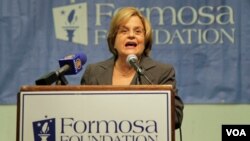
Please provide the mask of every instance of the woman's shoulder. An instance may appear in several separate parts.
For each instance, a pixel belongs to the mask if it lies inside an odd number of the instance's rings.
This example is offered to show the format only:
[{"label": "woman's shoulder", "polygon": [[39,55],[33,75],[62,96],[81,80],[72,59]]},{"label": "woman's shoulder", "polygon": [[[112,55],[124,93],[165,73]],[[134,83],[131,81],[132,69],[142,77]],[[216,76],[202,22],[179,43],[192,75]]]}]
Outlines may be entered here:
[{"label": "woman's shoulder", "polygon": [[113,65],[114,64],[114,60],[111,56],[111,58],[101,61],[93,63],[88,64],[88,67],[105,67],[103,68],[108,67],[109,67]]},{"label": "woman's shoulder", "polygon": [[161,69],[169,69],[173,68],[173,65],[169,63],[164,63],[161,61],[156,60],[151,58],[152,57],[145,57],[143,60],[142,65],[147,68],[154,67]]}]

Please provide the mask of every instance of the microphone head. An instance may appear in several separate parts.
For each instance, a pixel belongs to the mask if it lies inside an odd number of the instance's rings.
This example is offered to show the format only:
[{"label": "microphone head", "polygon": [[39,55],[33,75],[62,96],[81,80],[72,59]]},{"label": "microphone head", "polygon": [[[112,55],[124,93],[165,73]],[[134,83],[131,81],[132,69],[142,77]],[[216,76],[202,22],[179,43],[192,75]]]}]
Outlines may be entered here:
[{"label": "microphone head", "polygon": [[59,64],[61,68],[62,67],[65,65],[69,65],[70,69],[69,71],[65,72],[65,75],[72,75],[76,74],[82,70],[82,66],[86,63],[87,59],[86,55],[83,53],[78,53],[74,54],[70,54],[59,60]]},{"label": "microphone head", "polygon": [[137,56],[133,54],[131,54],[127,56],[126,60],[127,64],[131,65],[132,62],[137,62],[138,60]]}]

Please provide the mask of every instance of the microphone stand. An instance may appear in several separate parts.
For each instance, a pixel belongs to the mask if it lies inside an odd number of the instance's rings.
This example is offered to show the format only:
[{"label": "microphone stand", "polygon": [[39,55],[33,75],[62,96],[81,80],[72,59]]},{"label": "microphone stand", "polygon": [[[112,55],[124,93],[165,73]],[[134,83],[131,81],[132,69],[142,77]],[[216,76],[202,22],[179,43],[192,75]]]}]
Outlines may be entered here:
[{"label": "microphone stand", "polygon": [[50,85],[54,83],[55,81],[56,83],[56,85],[67,85],[68,83],[68,82],[64,75],[59,73],[58,71],[55,71],[51,72],[47,74],[46,74],[40,78],[35,81],[36,85]]},{"label": "microphone stand", "polygon": [[142,84],[141,77],[142,76],[145,78],[150,85],[153,85],[152,81],[150,81],[150,80],[144,73],[144,69],[141,68],[141,72],[139,69],[135,72],[137,72],[137,82],[136,83],[140,85]]},{"label": "microphone stand", "polygon": [[68,82],[64,75],[60,75],[58,78],[57,82],[56,80],[56,85],[67,85],[68,83]]},{"label": "microphone stand", "polygon": [[137,70],[137,74],[136,83],[137,85],[141,85],[142,84],[141,80],[141,76],[139,72]]}]

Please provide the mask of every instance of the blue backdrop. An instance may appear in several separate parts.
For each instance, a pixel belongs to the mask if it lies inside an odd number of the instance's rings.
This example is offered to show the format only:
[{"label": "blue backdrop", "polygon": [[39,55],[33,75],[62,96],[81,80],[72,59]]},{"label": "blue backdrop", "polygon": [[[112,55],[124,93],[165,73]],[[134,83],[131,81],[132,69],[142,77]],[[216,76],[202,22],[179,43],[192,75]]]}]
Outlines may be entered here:
[{"label": "blue backdrop", "polygon": [[[88,56],[87,64],[103,60],[111,56],[108,50],[106,39],[106,35],[111,17],[115,13],[117,9],[123,6],[134,6],[140,9],[143,13],[152,22],[154,41],[151,57],[162,62],[173,64],[176,70],[179,93],[185,103],[250,103],[250,48],[249,44],[250,38],[250,0],[244,0],[239,1],[233,0],[185,0],[166,0],[150,1],[140,0],[136,1],[132,0],[97,0],[95,1],[79,0],[0,0],[0,101],[1,104],[15,104],[17,93],[22,85],[34,85],[36,80],[45,74],[58,69],[59,65],[58,60],[71,53],[83,52]],[[80,84],[80,79],[84,71],[84,69],[79,74],[66,77],[71,85],[75,85]]]}]

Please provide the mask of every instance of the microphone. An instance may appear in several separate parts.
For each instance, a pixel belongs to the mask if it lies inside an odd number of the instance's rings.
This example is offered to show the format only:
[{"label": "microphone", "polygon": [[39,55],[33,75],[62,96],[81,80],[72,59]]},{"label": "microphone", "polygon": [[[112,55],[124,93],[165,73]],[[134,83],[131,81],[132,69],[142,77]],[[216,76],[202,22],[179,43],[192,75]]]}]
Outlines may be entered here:
[{"label": "microphone", "polygon": [[86,55],[82,53],[75,53],[77,54],[72,54],[68,55],[61,59],[59,59],[59,63],[60,67],[58,70],[51,72],[43,76],[37,80],[35,81],[36,85],[49,85],[55,82],[56,81],[60,80],[61,81],[60,83],[64,85],[65,85],[68,83],[64,75],[73,75],[78,73],[82,70],[82,66],[86,63],[87,59]]},{"label": "microphone", "polygon": [[129,65],[133,67],[137,72],[138,73],[141,75],[145,74],[144,73],[142,69],[137,62],[138,62],[138,59],[136,55],[132,54],[131,54],[127,56],[126,61]]},{"label": "microphone", "polygon": [[144,70],[140,67],[138,63],[138,59],[136,55],[132,54],[131,54],[127,56],[126,61],[127,63],[135,69],[138,74],[137,83],[140,84],[141,84],[141,82],[140,75],[144,77],[147,81],[148,83],[152,85],[153,84],[151,80],[150,82],[150,79],[144,74]]},{"label": "microphone", "polygon": [[86,55],[82,53],[78,53],[76,54],[72,54],[68,55],[63,58],[59,60],[60,69],[56,71],[58,74],[59,75],[72,75],[76,74],[82,70],[82,66],[86,63],[87,59]]}]

